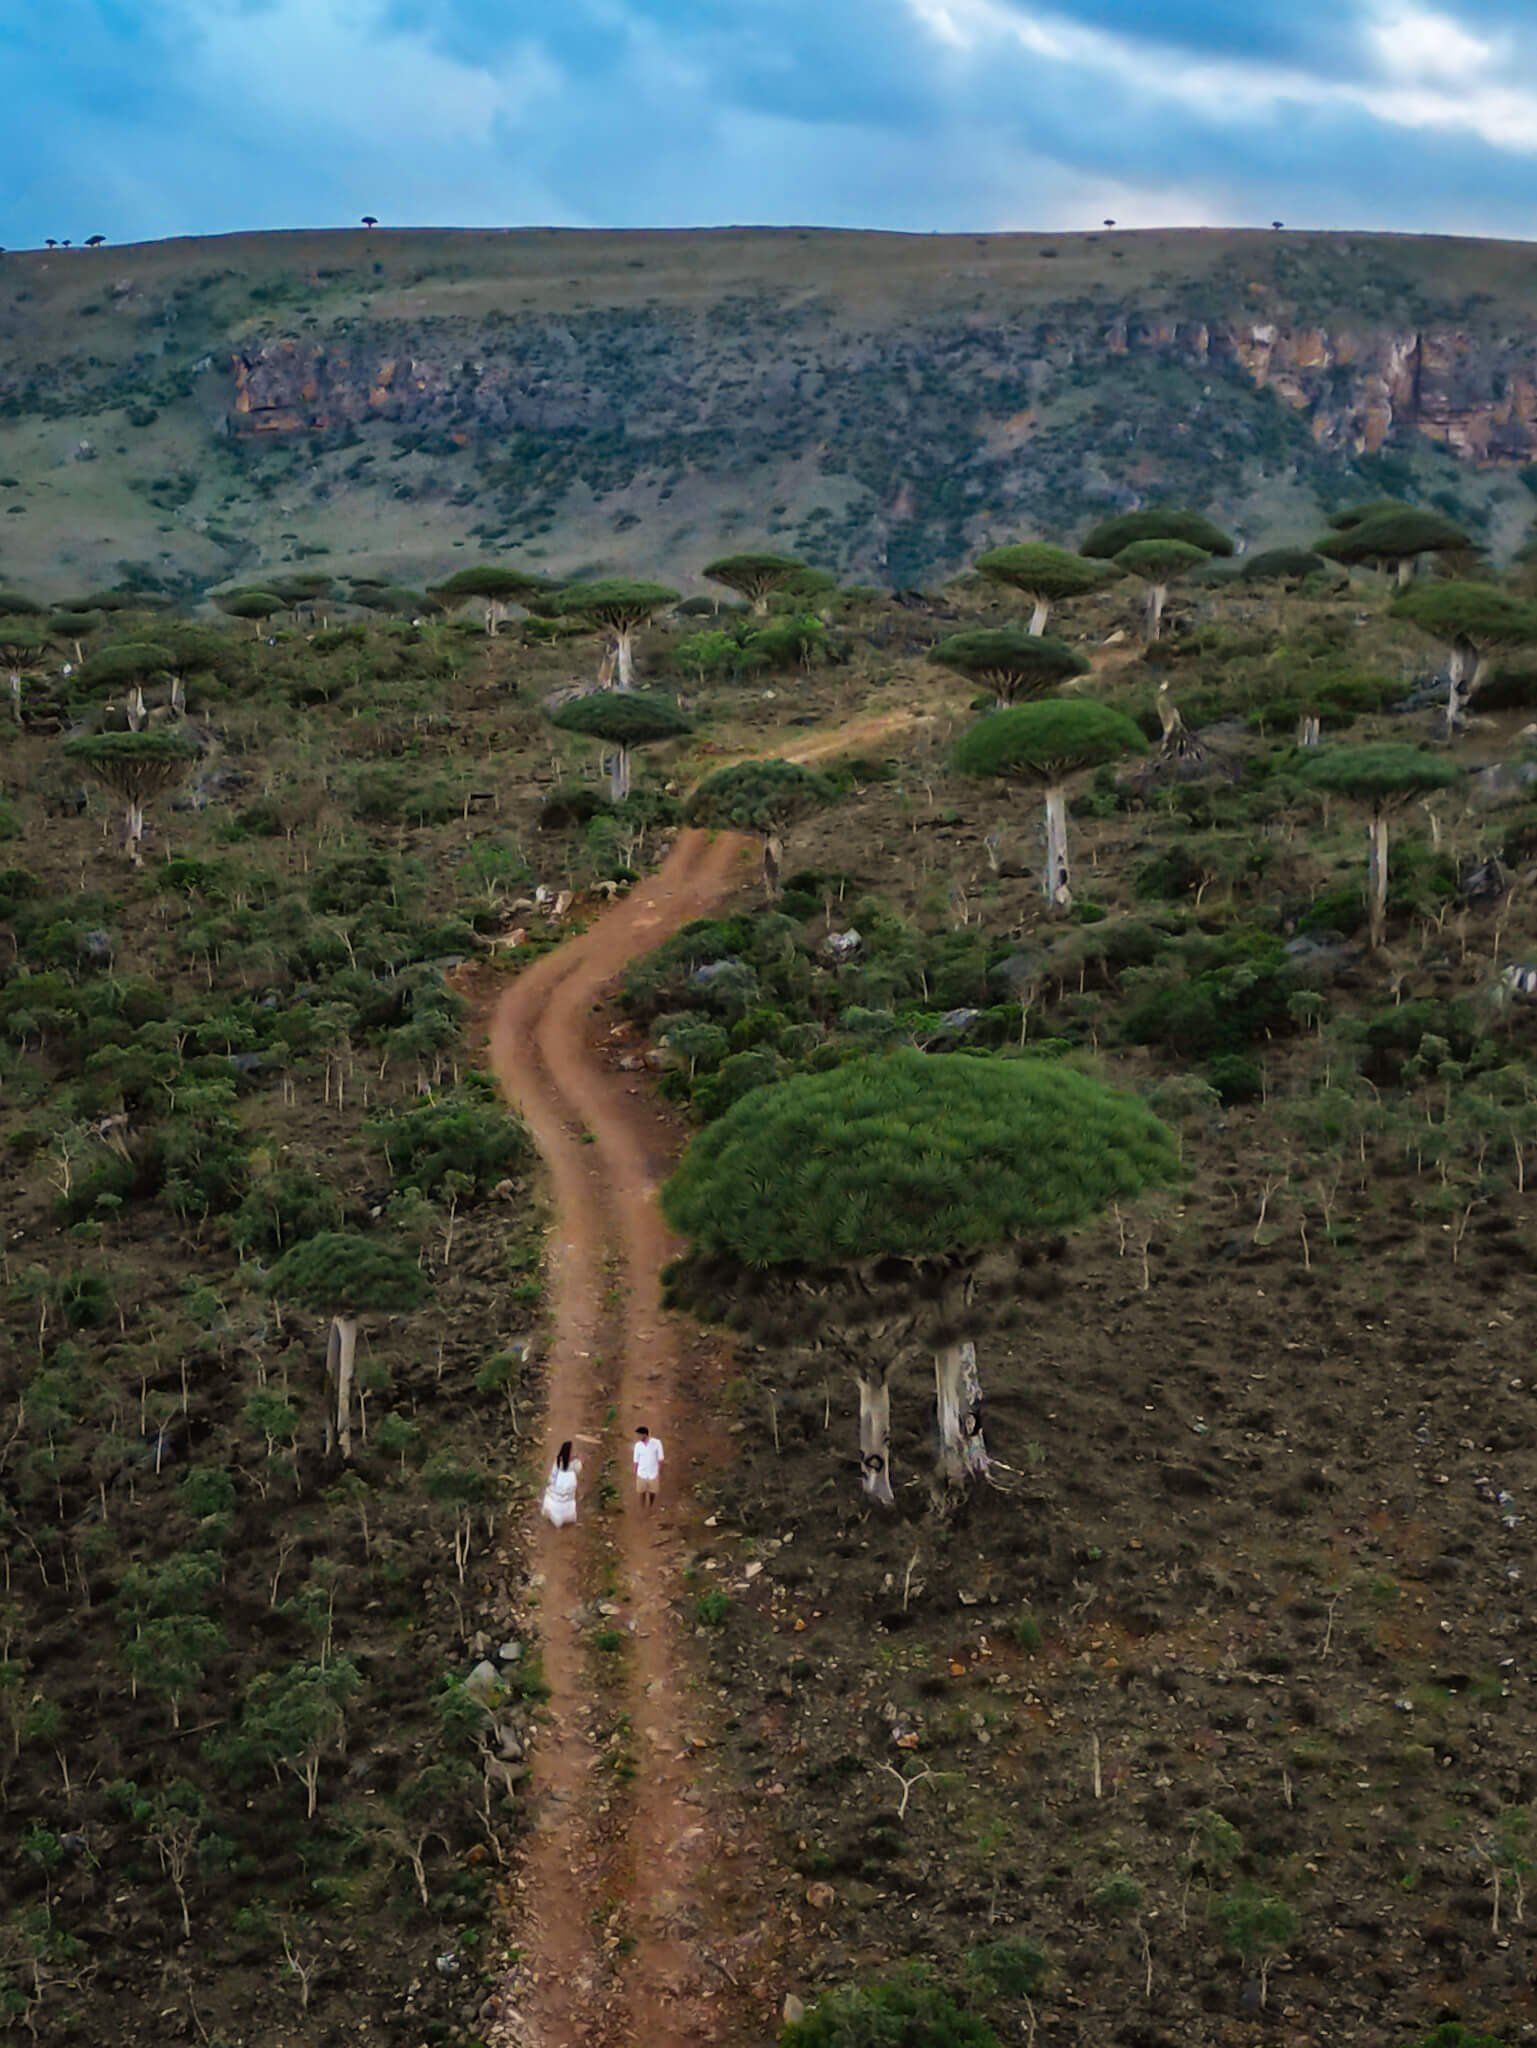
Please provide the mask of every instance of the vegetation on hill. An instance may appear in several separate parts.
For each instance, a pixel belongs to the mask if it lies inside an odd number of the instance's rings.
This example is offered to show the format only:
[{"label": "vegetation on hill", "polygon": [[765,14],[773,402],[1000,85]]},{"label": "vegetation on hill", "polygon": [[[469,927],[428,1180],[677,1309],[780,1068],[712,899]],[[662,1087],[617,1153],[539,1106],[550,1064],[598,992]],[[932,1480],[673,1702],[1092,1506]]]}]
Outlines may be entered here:
[{"label": "vegetation on hill", "polygon": [[0,576],[69,600],[116,582],[181,597],[215,584],[271,597],[318,562],[408,591],[440,577],[479,603],[462,579],[499,553],[521,577],[666,577],[696,591],[720,562],[803,560],[887,588],[923,587],[984,550],[1070,538],[1153,499],[1193,506],[1254,548],[1299,535],[1340,505],[1411,498],[1504,553],[1524,523],[1522,471],[1537,455],[1532,424],[1505,396],[1535,374],[1531,295],[1521,263],[1501,244],[1350,235],[1177,233],[928,237],[748,231],[673,236],[377,231],[219,238],[104,251],[0,252]]},{"label": "vegetation on hill", "polygon": [[[1537,792],[1525,599],[1492,562],[1421,544],[1407,596],[1374,566],[1426,530],[1379,506],[1335,530],[1371,541],[1358,570],[1289,547],[1263,578],[1223,573],[1213,540],[1113,529],[1097,545],[1201,550],[1168,593],[1153,641],[1137,580],[1071,573],[1050,635],[1023,631],[1041,562],[893,598],[709,536],[724,609],[677,603],[668,554],[553,591],[422,561],[414,586],[350,581],[329,558],[179,606],[81,581],[55,612],[17,575],[0,640],[12,694],[0,741],[0,1131],[13,1191],[0,1293],[0,1782],[15,1853],[0,1922],[0,2012],[39,2039],[263,2041],[405,2026],[444,2048],[484,2039],[539,1758],[541,1612],[517,1565],[519,1523],[541,1481],[542,1270],[532,1142],[480,1072],[478,1016],[497,985],[653,863],[684,821],[761,837],[771,900],[727,903],[630,965],[606,1045],[680,1120],[666,1212],[695,1244],[672,1290],[742,1333],[678,1600],[760,1913],[731,1969],[802,2044],[1116,2038],[1515,2038],[1525,2007],[1504,1941],[1533,1851],[1515,1612],[1537,1441],[1530,1411],[1528,1170],[1537,1147]],[[1449,738],[1433,667],[1468,643],[1479,691]],[[634,1769],[618,1724],[597,1734],[620,1800]],[[593,632],[638,687],[591,689]],[[1176,694],[1189,748],[1145,754]]]}]

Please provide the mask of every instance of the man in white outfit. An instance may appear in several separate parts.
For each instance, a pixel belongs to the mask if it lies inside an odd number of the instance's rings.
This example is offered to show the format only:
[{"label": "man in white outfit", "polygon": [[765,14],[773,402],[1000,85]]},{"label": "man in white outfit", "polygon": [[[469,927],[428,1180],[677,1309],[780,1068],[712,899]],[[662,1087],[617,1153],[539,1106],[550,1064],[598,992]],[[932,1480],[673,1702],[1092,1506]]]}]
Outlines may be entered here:
[{"label": "man in white outfit", "polygon": [[655,1509],[661,1467],[664,1460],[664,1447],[661,1440],[652,1436],[647,1427],[641,1426],[637,1429],[632,1454],[635,1470],[638,1501],[647,1509]]}]

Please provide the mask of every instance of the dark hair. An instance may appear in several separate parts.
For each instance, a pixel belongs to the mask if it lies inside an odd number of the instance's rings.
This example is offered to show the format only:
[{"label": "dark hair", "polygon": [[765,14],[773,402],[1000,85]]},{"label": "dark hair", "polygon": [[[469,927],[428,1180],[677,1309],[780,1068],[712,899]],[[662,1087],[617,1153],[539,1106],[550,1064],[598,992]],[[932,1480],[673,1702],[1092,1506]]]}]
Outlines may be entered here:
[{"label": "dark hair", "polygon": [[557,1454],[556,1462],[558,1467],[564,1469],[569,1467],[572,1451],[572,1444],[571,1440],[565,1440],[561,1445]]},{"label": "dark hair", "polygon": [[644,1438],[649,1437],[649,1428],[643,1425],[636,1428],[636,1436]]}]

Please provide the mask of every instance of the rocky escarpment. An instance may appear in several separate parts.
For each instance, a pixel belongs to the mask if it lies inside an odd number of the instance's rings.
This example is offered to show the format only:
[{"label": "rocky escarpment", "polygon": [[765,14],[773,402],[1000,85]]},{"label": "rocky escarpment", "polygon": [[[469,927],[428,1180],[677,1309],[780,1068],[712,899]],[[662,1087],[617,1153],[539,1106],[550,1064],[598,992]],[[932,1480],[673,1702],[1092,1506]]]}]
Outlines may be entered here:
[{"label": "rocky escarpment", "polygon": [[[727,539],[801,552],[849,580],[921,585],[1019,533],[1075,534],[1109,511],[1164,496],[1203,505],[1251,545],[1308,536],[1313,519],[1351,496],[1409,495],[1444,507],[1499,559],[1521,543],[1533,508],[1512,473],[1537,462],[1537,269],[1522,247],[1403,237],[1156,232],[1129,237],[896,237],[749,230],[680,235],[546,233],[259,236],[205,247],[116,252],[110,268],[51,255],[0,258],[0,421],[45,423],[48,432],[7,441],[6,574],[57,570],[62,588],[121,574],[205,583],[296,552],[427,575],[450,547],[524,549],[555,573],[581,567],[694,574]],[[47,522],[18,516],[57,509],[60,465],[96,457],[66,568],[51,563]]]},{"label": "rocky escarpment", "polygon": [[[1349,456],[1377,453],[1394,440],[1417,434],[1471,463],[1520,465],[1537,457],[1537,330],[1490,337],[1456,324],[1413,327],[1289,323],[1279,319],[1150,319],[1120,313],[1092,320],[1067,315],[1017,328],[973,321],[858,335],[807,319],[792,331],[794,397],[815,411],[816,390],[852,375],[917,374],[970,383],[978,425],[1017,418],[1016,399],[1034,414],[1064,377],[1101,379],[1113,394],[1117,365],[1129,359],[1230,373],[1273,397],[1300,419],[1317,447]],[[787,396],[783,329],[750,365],[721,363],[712,335],[642,317],[627,337],[605,322],[600,346],[592,346],[580,323],[506,323],[480,334],[425,325],[413,334],[390,330],[316,342],[278,335],[233,357],[228,425],[236,436],[326,435],[381,420],[444,430],[461,443],[507,431],[555,435],[704,423],[726,384],[741,419]],[[658,356],[671,359],[674,375],[658,378]]]},{"label": "rocky escarpment", "polygon": [[237,435],[325,434],[378,419],[490,431],[510,429],[554,433],[616,425],[621,417],[617,396],[578,382],[544,374],[520,376],[516,364],[461,358],[451,348],[427,340],[415,353],[401,353],[389,337],[377,344],[312,344],[282,336],[233,359],[234,391],[229,412],[229,428]]}]

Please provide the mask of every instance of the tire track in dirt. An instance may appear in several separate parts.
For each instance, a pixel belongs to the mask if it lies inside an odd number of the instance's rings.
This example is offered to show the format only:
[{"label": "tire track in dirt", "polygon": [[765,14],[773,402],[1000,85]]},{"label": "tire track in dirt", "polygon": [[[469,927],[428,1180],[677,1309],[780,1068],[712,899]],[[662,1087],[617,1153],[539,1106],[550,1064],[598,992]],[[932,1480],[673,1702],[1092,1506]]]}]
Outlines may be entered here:
[{"label": "tire track in dirt", "polygon": [[[592,1010],[626,964],[717,904],[751,876],[751,840],[684,832],[657,874],[578,936],[530,967],[499,1001],[489,1035],[492,1070],[528,1127],[545,1162],[553,1219],[548,1265],[551,1342],[546,1364],[546,1445],[581,1430],[604,1439],[587,1461],[579,1523],[561,1531],[536,1518],[529,1561],[542,1580],[541,1627],[549,1718],[536,1746],[539,1816],[523,1865],[529,1969],[510,1989],[500,2039],[534,2048],[593,2048],[637,2040],[652,2048],[689,2048],[722,2040],[718,1985],[701,1979],[700,1939],[709,1919],[700,1891],[711,1851],[682,1738],[687,1722],[685,1649],[669,1605],[681,1565],[677,1525],[690,1462],[687,1433],[675,1394],[686,1334],[657,1305],[659,1271],[673,1250],[655,1201],[667,1165],[665,1127],[647,1096],[596,1058],[588,1042]],[[604,1761],[585,1724],[597,1706],[597,1683],[570,1617],[601,1568],[610,1527],[617,1550],[621,1619],[638,1623],[627,1635],[624,1702],[638,1750],[634,1783],[603,1782]],[[634,1501],[627,1447],[641,1419],[668,1445],[663,1510],[647,1517]],[[605,1526],[596,1513],[593,1487],[602,1461],[611,1459],[622,1508]],[[622,1902],[632,1955],[621,1960],[594,1921]],[[619,1412],[611,1430],[602,1421],[610,1400]]]},{"label": "tire track in dirt", "polygon": [[[655,1194],[672,1161],[667,1127],[645,1087],[612,1070],[591,1043],[593,1011],[628,963],[753,881],[758,846],[745,836],[684,831],[657,873],[554,952],[536,962],[498,999],[489,1027],[490,1066],[544,1158],[552,1216],[547,1272],[550,1334],[540,1455],[579,1431],[602,1439],[586,1461],[579,1523],[559,1531],[535,1515],[526,1554],[541,1591],[540,1627],[549,1705],[536,1748],[537,1818],[521,1867],[523,1958],[504,1987],[491,2039],[501,2048],[717,2048],[732,2038],[712,1953],[745,1932],[719,1923],[719,1890],[710,1876],[717,1844],[687,1751],[689,1652],[671,1611],[683,1563],[681,1528],[698,1429],[679,1397],[691,1326],[659,1308],[659,1272],[674,1252]],[[609,1778],[594,1726],[604,1713],[599,1674],[572,1618],[609,1561],[618,1564],[620,1620],[627,1623],[622,1699],[639,1749],[631,1785]],[[930,722],[909,710],[895,710],[797,740],[780,755],[809,764]],[[661,1511],[648,1517],[635,1502],[627,1448],[641,1420],[668,1445]],[[621,1505],[616,1518],[596,1514],[594,1481],[610,1461]],[[626,1957],[608,1926],[616,1905],[622,1909]]]}]

